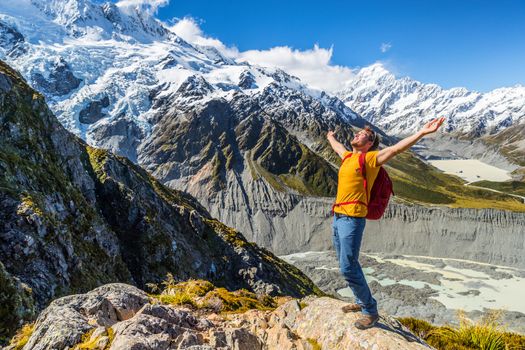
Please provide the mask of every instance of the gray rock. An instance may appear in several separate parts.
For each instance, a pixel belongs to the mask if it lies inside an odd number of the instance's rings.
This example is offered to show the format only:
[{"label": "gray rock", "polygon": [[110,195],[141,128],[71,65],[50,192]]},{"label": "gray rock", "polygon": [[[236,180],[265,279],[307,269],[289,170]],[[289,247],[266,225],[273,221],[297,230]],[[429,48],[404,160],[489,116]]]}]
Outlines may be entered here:
[{"label": "gray rock", "polygon": [[115,350],[138,349],[169,349],[173,339],[180,333],[176,328],[163,319],[148,315],[143,314],[139,314],[131,319],[120,323],[114,326],[115,337],[111,345],[110,349]]},{"label": "gray rock", "polygon": [[121,118],[114,121],[99,126],[92,131],[91,136],[98,147],[104,148],[116,153],[129,159],[135,161],[137,157],[137,148],[143,136],[143,132],[139,126],[134,122],[125,118]]},{"label": "gray rock", "polygon": [[363,251],[385,252],[394,253],[470,260],[525,269],[525,257],[522,253],[523,245],[525,238],[525,216],[521,213],[491,209],[470,209],[430,208],[419,206],[411,206],[392,204],[388,209],[383,219],[378,221],[368,221],[363,242]]},{"label": "gray rock", "polygon": [[25,39],[23,35],[14,27],[0,20],[0,47],[4,50],[6,50],[6,56],[16,57],[25,52],[26,50],[24,47]]},{"label": "gray rock", "polygon": [[103,286],[85,294],[68,296],[53,301],[39,316],[35,324],[33,333],[24,349],[61,349],[72,347],[80,342],[83,335],[96,326],[110,327],[116,323],[132,317],[149,300],[146,293],[132,286],[124,284],[112,284]]},{"label": "gray rock", "polygon": [[254,75],[248,71],[244,71],[239,77],[239,81],[238,86],[242,88],[243,89],[253,89],[257,88],[257,87]]},{"label": "gray rock", "polygon": [[104,96],[101,100],[98,100],[89,102],[87,106],[79,112],[79,121],[84,124],[91,124],[105,117],[107,114],[102,113],[102,109],[108,107],[110,103],[108,96]]},{"label": "gray rock", "polygon": [[426,344],[409,332],[393,319],[387,316],[382,316],[380,325],[366,332],[359,331],[351,325],[359,315],[346,315],[340,310],[344,302],[329,298],[308,297],[301,301],[291,300],[273,311],[252,310],[242,313],[225,315],[207,314],[204,310],[196,311],[164,305],[146,303],[136,314],[125,320],[115,319],[115,312],[109,314],[107,309],[117,304],[126,309],[135,309],[136,298],[144,295],[134,287],[121,284],[114,284],[100,287],[86,294],[70,296],[55,300],[38,318],[33,332],[24,350],[43,349],[47,350],[71,348],[83,341],[98,345],[98,349],[123,350],[135,349],[158,350],[192,349],[197,350],[261,350],[265,349],[296,350],[312,349],[308,342],[314,340],[325,349],[351,349],[358,345],[366,349],[427,349]]},{"label": "gray rock", "polygon": [[90,294],[98,295],[108,300],[113,308],[118,321],[127,320],[137,313],[143,306],[149,302],[149,296],[141,290],[135,287],[120,283],[109,284],[104,285],[93,290]]},{"label": "gray rock", "polygon": [[39,72],[32,74],[32,79],[38,87],[50,94],[62,96],[67,94],[78,87],[82,81],[82,79],[77,78],[73,73],[68,63],[61,57],[60,57],[49,70],[47,78]]}]

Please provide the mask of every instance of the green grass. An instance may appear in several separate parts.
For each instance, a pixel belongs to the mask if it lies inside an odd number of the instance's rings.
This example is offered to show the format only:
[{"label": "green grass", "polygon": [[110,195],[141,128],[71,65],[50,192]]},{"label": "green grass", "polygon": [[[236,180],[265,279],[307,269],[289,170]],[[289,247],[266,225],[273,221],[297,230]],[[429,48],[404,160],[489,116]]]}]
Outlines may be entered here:
[{"label": "green grass", "polygon": [[16,334],[11,340],[10,342],[10,346],[13,346],[13,350],[21,350],[27,343],[33,332],[34,328],[34,324],[25,324]]},{"label": "green grass", "polygon": [[[114,332],[112,328],[106,328],[105,332],[98,336],[99,337],[93,338],[92,336],[96,328],[92,328],[92,329],[82,336],[81,343],[76,345],[71,349],[76,350],[105,350],[109,349],[114,338]],[[105,342],[105,346],[103,348],[101,347]]]},{"label": "green grass", "polygon": [[306,338],[307,342],[312,346],[312,350],[322,350],[321,346],[319,344],[315,339],[311,338]]},{"label": "green grass", "polygon": [[172,275],[168,274],[167,279],[162,283],[163,289],[161,293],[152,296],[163,304],[176,305],[184,305],[199,309],[212,309],[216,312],[225,313],[241,313],[251,309],[266,310],[271,310],[276,308],[278,303],[276,299],[267,295],[257,295],[244,289],[233,291],[228,291],[227,289],[215,287],[212,283],[204,280],[191,280],[177,283],[174,279]]},{"label": "green grass", "polygon": [[107,150],[100,149],[91,147],[86,145],[86,150],[89,156],[89,160],[94,172],[101,183],[104,183],[107,177],[107,173],[105,172],[104,167],[108,159],[109,153]]},{"label": "green grass", "polygon": [[292,135],[279,123],[272,121],[262,129],[257,142],[250,153],[250,170],[254,179],[262,177],[276,190],[284,192],[292,190],[301,194],[316,196],[335,196],[337,185],[337,172],[325,159],[301,143],[296,137]]},{"label": "green grass", "polygon": [[463,313],[459,313],[459,327],[447,326],[434,326],[425,321],[413,318],[400,318],[399,321],[408,328],[416,335],[423,339],[430,345],[439,350],[512,350],[525,349],[525,336],[505,331],[504,327],[500,324],[501,314],[498,312],[489,312],[478,322],[473,322],[467,319]]},{"label": "green grass", "polygon": [[420,186],[412,182],[403,179],[394,175],[392,178],[395,195],[412,202],[428,203],[433,204],[450,204],[455,203],[454,197],[443,192],[436,191],[425,187]]},{"label": "green grass", "polygon": [[525,196],[525,182],[517,181],[498,182],[484,181],[478,181],[480,182],[471,183],[472,186],[475,186],[489,188],[503,192],[523,196]]}]

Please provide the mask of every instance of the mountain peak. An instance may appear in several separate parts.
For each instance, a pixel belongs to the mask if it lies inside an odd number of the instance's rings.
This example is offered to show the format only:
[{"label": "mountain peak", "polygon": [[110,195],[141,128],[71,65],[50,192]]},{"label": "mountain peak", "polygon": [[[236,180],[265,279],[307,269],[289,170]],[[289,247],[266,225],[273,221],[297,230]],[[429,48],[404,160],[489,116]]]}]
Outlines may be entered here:
[{"label": "mountain peak", "polygon": [[[68,35],[75,37],[82,37],[87,35],[105,40],[114,39],[125,41],[149,42],[160,39],[169,39],[176,36],[164,27],[152,14],[152,10],[145,10],[140,6],[136,6],[108,3],[98,4],[89,0],[30,0],[22,4],[37,11],[28,11],[30,16],[39,16],[43,14],[50,22],[63,27]],[[7,6],[16,7],[17,3],[7,3]]]},{"label": "mountain peak", "polygon": [[87,0],[30,0],[31,4],[40,10],[45,14],[56,22],[64,25],[69,26],[80,21],[85,20],[92,17],[93,13],[101,8]]},{"label": "mountain peak", "polygon": [[358,76],[369,78],[376,79],[380,78],[384,76],[390,76],[394,77],[394,75],[386,69],[382,63],[376,63],[369,66],[363,68],[358,72]]}]

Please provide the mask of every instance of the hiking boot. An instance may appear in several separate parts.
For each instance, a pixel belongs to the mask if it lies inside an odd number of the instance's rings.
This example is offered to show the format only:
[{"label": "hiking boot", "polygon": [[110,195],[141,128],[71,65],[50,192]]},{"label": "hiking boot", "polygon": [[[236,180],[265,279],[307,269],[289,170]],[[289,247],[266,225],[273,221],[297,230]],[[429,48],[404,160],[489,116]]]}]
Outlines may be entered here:
[{"label": "hiking boot", "polygon": [[362,317],[360,318],[354,323],[355,327],[362,330],[367,329],[372,327],[376,324],[379,319],[379,315],[362,315]]},{"label": "hiking boot", "polygon": [[349,304],[342,307],[341,309],[344,313],[357,312],[361,311],[361,309],[362,309],[360,305],[353,303],[355,304]]}]

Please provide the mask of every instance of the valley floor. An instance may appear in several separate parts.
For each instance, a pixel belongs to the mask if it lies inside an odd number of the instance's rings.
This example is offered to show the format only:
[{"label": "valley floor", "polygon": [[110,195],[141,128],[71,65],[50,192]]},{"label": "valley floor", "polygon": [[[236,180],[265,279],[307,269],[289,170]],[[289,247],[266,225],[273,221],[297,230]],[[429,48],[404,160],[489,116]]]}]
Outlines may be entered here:
[{"label": "valley floor", "polygon": [[[376,253],[363,253],[360,259],[368,281],[381,310],[397,317],[413,317],[423,319],[435,324],[458,324],[458,310],[466,311],[468,318],[478,319],[489,310],[501,310],[501,321],[509,330],[525,334],[525,301],[522,296],[525,288],[525,270],[465,260]],[[331,251],[292,254],[281,257],[302,270],[324,291],[345,298],[352,298],[352,293],[339,273],[335,253]]]}]

